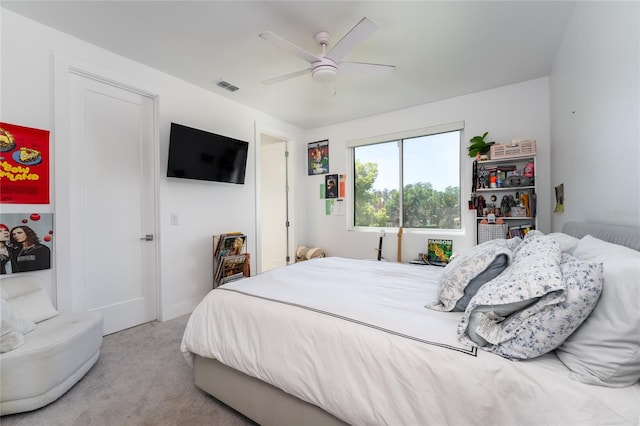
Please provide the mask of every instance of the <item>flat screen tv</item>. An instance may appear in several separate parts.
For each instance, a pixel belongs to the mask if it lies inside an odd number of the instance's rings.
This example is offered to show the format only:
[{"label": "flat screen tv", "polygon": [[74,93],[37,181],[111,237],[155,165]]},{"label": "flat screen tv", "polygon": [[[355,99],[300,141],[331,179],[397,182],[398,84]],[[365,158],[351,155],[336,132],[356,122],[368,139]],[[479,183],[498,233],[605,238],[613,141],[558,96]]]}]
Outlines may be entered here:
[{"label": "flat screen tv", "polygon": [[249,143],[243,141],[174,123],[171,123],[167,176],[179,178],[244,184]]}]

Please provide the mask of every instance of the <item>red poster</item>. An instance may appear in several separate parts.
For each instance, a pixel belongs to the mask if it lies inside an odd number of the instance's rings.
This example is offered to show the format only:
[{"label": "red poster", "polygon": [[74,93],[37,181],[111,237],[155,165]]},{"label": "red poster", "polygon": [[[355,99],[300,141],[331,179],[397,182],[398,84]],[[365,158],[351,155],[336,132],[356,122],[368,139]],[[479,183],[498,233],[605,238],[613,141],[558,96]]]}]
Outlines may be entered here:
[{"label": "red poster", "polygon": [[0,122],[0,204],[50,204],[49,175],[49,131],[26,127]]}]

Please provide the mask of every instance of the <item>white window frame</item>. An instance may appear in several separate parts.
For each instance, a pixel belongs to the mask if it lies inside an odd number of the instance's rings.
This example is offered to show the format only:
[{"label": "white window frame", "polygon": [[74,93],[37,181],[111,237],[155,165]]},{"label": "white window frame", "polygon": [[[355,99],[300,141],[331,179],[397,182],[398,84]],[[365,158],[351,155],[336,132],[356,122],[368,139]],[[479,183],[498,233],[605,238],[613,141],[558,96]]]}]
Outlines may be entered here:
[{"label": "white window frame", "polygon": [[[355,178],[353,168],[355,163],[354,152],[354,148],[362,146],[395,141],[456,131],[460,131],[464,136],[464,121],[458,121],[449,123],[422,128],[353,140],[346,142],[347,154],[347,160],[350,170],[347,174],[347,182],[346,195],[349,200],[347,207],[347,231],[370,232],[380,233],[381,227],[371,227],[355,226],[355,207],[354,180]],[[403,232],[422,234],[455,235],[464,235],[464,225],[462,204],[463,194],[463,170],[462,153],[459,156],[459,170],[460,204],[461,225],[460,229],[437,229],[415,228],[403,228]],[[460,142],[459,152],[463,153],[462,141],[463,137],[461,135]],[[400,152],[400,161],[402,161],[402,152]],[[399,229],[397,228],[384,228],[387,229]]]}]

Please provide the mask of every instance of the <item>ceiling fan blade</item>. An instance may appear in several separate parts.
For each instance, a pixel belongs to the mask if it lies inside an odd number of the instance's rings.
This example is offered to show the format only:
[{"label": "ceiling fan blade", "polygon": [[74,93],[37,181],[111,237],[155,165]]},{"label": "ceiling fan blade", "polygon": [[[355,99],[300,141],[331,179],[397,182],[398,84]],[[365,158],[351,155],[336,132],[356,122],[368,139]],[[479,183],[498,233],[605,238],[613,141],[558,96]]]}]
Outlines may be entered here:
[{"label": "ceiling fan blade", "polygon": [[357,24],[337,43],[336,43],[326,55],[326,57],[331,59],[335,62],[339,62],[342,58],[350,52],[372,34],[378,29],[377,24],[370,19],[365,17]]},{"label": "ceiling fan blade", "polygon": [[390,65],[376,64],[367,63],[345,62],[340,62],[340,64],[338,65],[340,72],[353,73],[361,73],[370,75],[383,76],[388,76],[392,74],[395,70],[395,66]]},{"label": "ceiling fan blade", "polygon": [[293,78],[310,73],[311,69],[307,67],[307,69],[300,70],[292,73],[290,73],[276,77],[266,80],[265,80],[261,83],[267,84],[267,85],[276,83]]},{"label": "ceiling fan blade", "polygon": [[267,31],[260,34],[259,35],[261,38],[272,43],[277,46],[288,51],[298,57],[310,63],[318,61],[318,58],[314,55],[299,47],[285,39],[269,31]]}]

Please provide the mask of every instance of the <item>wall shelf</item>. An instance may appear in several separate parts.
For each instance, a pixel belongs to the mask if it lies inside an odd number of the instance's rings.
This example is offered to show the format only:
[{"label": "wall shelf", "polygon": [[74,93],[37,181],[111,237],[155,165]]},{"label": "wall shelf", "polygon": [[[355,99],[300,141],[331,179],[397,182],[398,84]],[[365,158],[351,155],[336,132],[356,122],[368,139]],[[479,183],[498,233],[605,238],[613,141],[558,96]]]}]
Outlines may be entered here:
[{"label": "wall shelf", "polygon": [[523,186],[517,187],[513,186],[515,187],[511,187],[489,188],[480,188],[475,190],[476,193],[495,192],[500,192],[505,191],[516,192],[526,190],[535,190],[535,186]]},{"label": "wall shelf", "polygon": [[[530,220],[534,218],[530,217],[518,217],[504,216],[500,216],[495,218],[498,218],[496,219],[511,220]],[[477,216],[477,220],[487,219],[487,216]]]},{"label": "wall shelf", "polygon": [[[486,239],[497,238],[507,238],[524,235],[528,230],[536,228],[536,195],[535,156],[525,156],[514,158],[479,161],[474,161],[472,198],[476,212],[476,243],[483,243]],[[501,183],[513,176],[519,179],[530,179],[532,176],[524,176],[524,170],[533,162],[533,180],[522,182],[531,184],[524,186],[511,186],[489,187],[492,183],[496,186],[499,174]],[[479,222],[488,219],[488,214],[494,214],[496,218],[502,219],[505,224],[497,226],[494,230]],[[529,216],[510,216],[511,212],[518,207],[525,209]],[[504,215],[503,200],[507,196],[509,200],[509,209]],[[482,225],[483,232],[479,232]],[[525,213],[521,209],[520,214]]]}]

